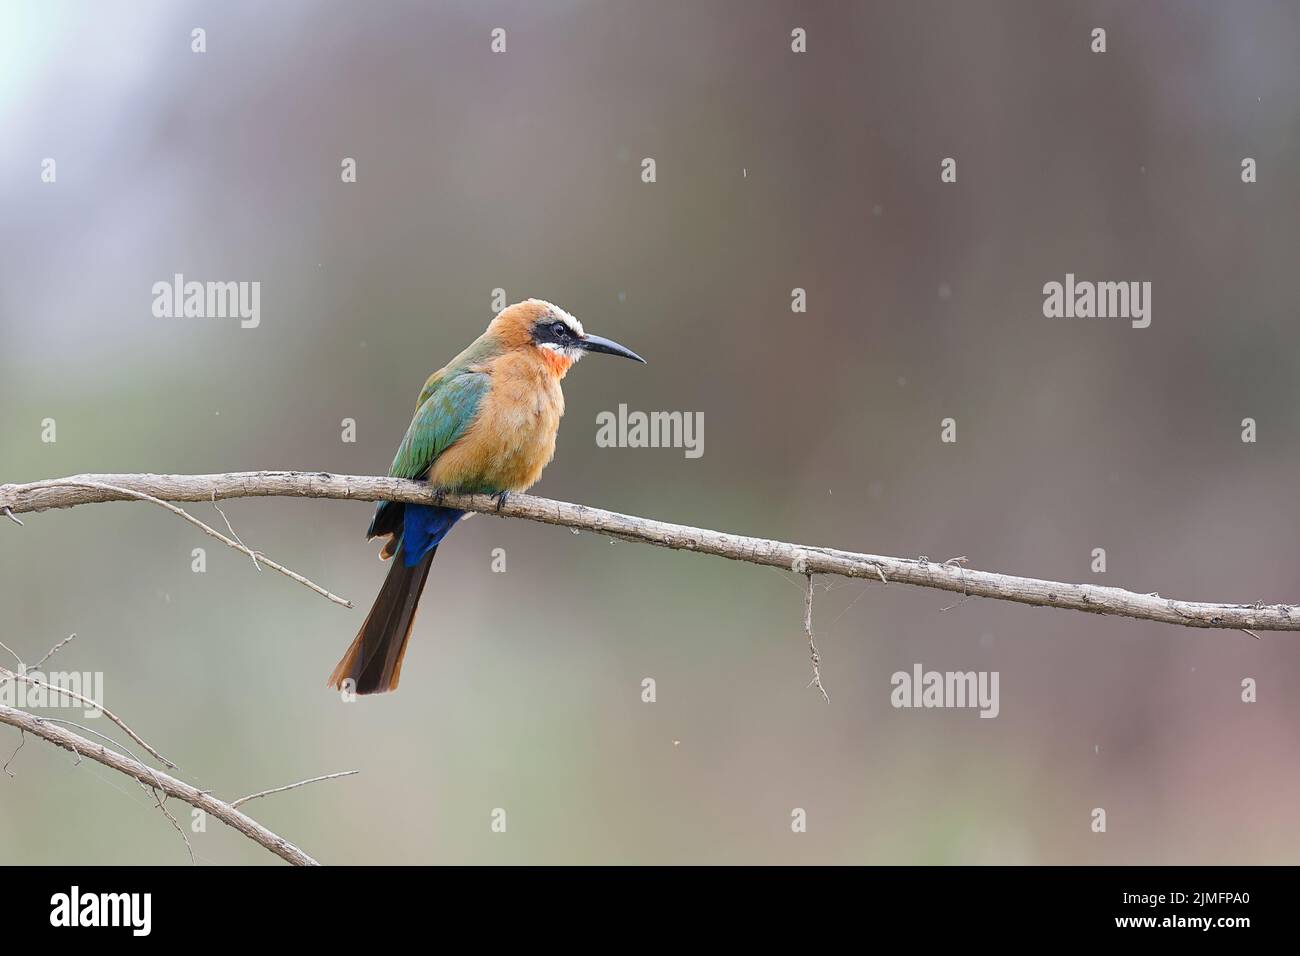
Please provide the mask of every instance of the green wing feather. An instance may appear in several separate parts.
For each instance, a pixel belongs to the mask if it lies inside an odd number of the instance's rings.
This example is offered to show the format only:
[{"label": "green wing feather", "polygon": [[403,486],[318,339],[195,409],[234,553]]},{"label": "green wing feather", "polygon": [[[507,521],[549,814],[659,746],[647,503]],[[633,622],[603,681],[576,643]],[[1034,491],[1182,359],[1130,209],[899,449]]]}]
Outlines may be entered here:
[{"label": "green wing feather", "polygon": [[[483,397],[490,388],[490,374],[478,371],[454,371],[442,370],[430,378],[421,394],[421,400],[389,470],[389,476],[410,479],[422,479],[437,457],[461,437],[474,420]],[[367,538],[400,533],[405,508],[401,503],[379,502],[367,533]]]},{"label": "green wing feather", "polygon": [[413,479],[422,478],[439,455],[461,437],[475,418],[482,398],[490,388],[490,376],[483,372],[466,372],[445,376],[435,376],[426,386],[419,406],[397,452],[389,472],[389,476]]}]

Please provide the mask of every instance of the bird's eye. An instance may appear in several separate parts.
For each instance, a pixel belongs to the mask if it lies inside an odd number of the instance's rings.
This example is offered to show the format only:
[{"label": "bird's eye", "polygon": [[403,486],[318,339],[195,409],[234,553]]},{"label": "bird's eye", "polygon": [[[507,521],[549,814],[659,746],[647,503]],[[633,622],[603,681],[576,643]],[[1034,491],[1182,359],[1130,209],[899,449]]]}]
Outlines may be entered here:
[{"label": "bird's eye", "polygon": [[570,331],[567,325],[562,322],[556,322],[551,325],[551,330],[558,338],[566,338],[570,336]]}]

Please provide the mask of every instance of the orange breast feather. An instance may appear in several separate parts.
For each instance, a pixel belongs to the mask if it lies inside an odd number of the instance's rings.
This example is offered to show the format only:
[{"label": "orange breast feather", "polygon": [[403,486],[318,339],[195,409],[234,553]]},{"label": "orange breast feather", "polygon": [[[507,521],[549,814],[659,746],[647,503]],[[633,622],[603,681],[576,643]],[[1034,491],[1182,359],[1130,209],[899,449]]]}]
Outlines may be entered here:
[{"label": "orange breast feather", "polygon": [[557,431],[565,408],[559,377],[542,356],[512,351],[496,358],[482,368],[491,375],[491,388],[483,397],[475,421],[463,437],[436,459],[427,476],[432,484],[449,489],[495,493],[503,491],[524,491],[537,481],[554,454]]}]

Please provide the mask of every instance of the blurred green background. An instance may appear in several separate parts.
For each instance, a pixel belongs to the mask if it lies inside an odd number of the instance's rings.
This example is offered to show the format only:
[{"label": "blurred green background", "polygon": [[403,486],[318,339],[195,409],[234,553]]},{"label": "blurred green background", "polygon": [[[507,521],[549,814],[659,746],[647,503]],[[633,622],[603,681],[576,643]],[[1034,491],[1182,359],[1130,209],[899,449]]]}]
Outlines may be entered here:
[{"label": "blurred green background", "polygon": [[[890,555],[970,556],[971,566],[1209,601],[1299,600],[1296,248],[1300,247],[1300,9],[1289,3],[342,3],[4,3],[0,15],[0,482],[96,472],[213,472],[271,468],[385,472],[425,377],[484,329],[493,291],[551,299],[651,363],[588,359],[566,379],[568,413],[539,494],[690,524]],[[243,540],[358,604],[344,611],[145,504],[98,505],[0,524],[0,638],[30,660],[73,631],[59,667],[106,672],[106,703],[182,767],[181,776],[228,798],[339,769],[361,774],[257,801],[249,813],[326,863],[1285,863],[1300,851],[1300,646],[1296,635],[1201,631],[982,601],[845,580],[819,582],[814,619],[830,707],[811,688],[796,575],[485,516],[457,528],[435,563],[398,693],[344,705],[323,685],[383,579],[364,503],[269,499],[223,506]],[[2,863],[186,863],[184,846],[144,793],[110,771],[30,739],[0,781]],[[914,665],[1001,672],[1001,715],[892,709],[889,676]],[[1065,276],[1153,282],[1153,324],[1043,318],[1041,288]],[[198,280],[261,281],[261,321],[153,318],[151,286],[179,272]],[[596,414],[618,408],[704,412],[704,453],[596,447]],[[274,863],[266,852],[214,822],[192,839],[201,863]],[[940,419],[958,420],[957,444],[939,442]],[[1259,183],[1240,182],[1242,157],[1258,160]],[[1094,26],[1108,29],[1108,53],[1089,52]],[[939,163],[957,158],[958,183],[940,184]],[[1091,808],[1107,808],[1108,833],[1090,832]],[[1240,702],[1242,678],[1258,680],[1259,703]],[[358,183],[340,183],[342,158],[357,159]],[[1260,422],[1256,445],[1239,440],[1245,416]],[[792,28],[807,29],[808,53],[790,52]],[[808,313],[790,312],[792,288],[807,289]],[[57,184],[40,182],[42,158],[57,159]],[[492,28],[507,30],[507,53],[489,52]],[[656,158],[657,183],[641,183],[641,158]],[[489,830],[494,807],[508,810],[507,834]],[[791,833],[793,807],[808,811],[808,833]],[[191,53],[191,28],[207,30],[207,53]],[[0,757],[18,745],[18,733],[0,727]],[[207,573],[190,571],[194,547],[207,548]],[[641,702],[642,678],[657,680],[657,703]],[[57,443],[41,443],[42,419],[57,420]],[[1089,571],[1096,547],[1108,552],[1107,574]],[[340,441],[342,419],[357,420],[357,442]]]}]

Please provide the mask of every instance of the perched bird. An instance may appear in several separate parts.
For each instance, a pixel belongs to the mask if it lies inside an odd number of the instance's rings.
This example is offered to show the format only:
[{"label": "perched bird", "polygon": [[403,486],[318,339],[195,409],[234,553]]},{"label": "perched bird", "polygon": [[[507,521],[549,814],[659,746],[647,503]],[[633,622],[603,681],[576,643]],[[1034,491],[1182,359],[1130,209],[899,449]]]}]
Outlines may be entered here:
[{"label": "perched bird", "polygon": [[[531,299],[502,309],[479,338],[426,381],[415,412],[389,471],[391,477],[425,480],[440,491],[504,496],[532,487],[552,458],[564,402],[560,381],[586,351],[618,355],[644,363],[645,359],[614,341],[586,333],[578,320],[552,303]],[[349,679],[358,695],[396,689],[417,606],[439,544],[464,512],[446,506],[379,502],[366,537],[388,536],[380,557],[395,559],[382,587],[355,640],[330,676],[329,685],[341,689]]]}]

